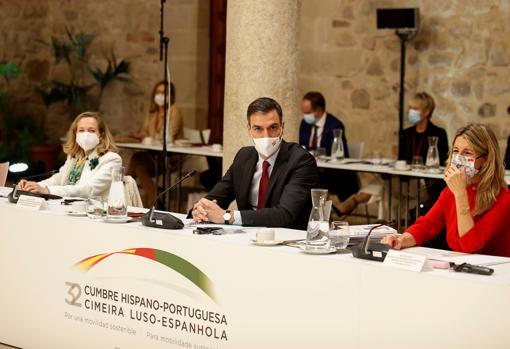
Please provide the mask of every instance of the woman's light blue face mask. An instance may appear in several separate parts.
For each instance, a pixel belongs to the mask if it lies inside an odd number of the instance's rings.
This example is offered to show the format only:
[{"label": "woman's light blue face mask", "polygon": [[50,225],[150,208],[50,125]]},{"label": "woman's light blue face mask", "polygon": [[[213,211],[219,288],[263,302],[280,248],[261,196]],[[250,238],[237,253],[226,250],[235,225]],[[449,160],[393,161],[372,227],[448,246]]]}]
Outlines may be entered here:
[{"label": "woman's light blue face mask", "polygon": [[410,122],[410,123],[414,125],[420,122],[421,120],[421,112],[417,110],[413,109],[410,109],[408,113],[408,119]]}]

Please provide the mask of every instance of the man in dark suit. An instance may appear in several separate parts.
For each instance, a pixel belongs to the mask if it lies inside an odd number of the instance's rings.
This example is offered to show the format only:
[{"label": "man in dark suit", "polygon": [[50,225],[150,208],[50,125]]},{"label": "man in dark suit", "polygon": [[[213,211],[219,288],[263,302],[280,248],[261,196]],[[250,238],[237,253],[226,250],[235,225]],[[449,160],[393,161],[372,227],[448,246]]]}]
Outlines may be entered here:
[{"label": "man in dark suit", "polygon": [[[299,143],[307,149],[312,151],[319,147],[325,148],[326,155],[330,156],[334,137],[333,130],[338,129],[342,129],[342,140],[344,151],[344,156],[349,157],[345,128],[342,122],[332,114],[326,112],[326,103],[322,93],[312,91],[305,94],[301,102],[301,110],[303,113],[303,119],[300,125],[300,132]],[[319,174],[321,186],[325,187],[331,192],[337,195],[340,200],[344,201],[359,190],[359,179],[356,172],[348,171],[325,169],[320,169]]]},{"label": "man in dark suit", "polygon": [[[214,223],[237,224],[253,226],[284,227],[298,229],[306,229],[311,207],[311,197],[310,190],[318,186],[317,166],[314,158],[297,144],[285,142],[282,138],[284,126],[281,106],[271,98],[264,97],[256,100],[249,105],[247,113],[249,135],[253,138],[254,146],[242,148],[236,155],[232,164],[224,176],[205,197],[195,204],[191,212],[193,219],[197,222],[209,221]],[[234,199],[239,209],[231,212],[227,208]]]}]

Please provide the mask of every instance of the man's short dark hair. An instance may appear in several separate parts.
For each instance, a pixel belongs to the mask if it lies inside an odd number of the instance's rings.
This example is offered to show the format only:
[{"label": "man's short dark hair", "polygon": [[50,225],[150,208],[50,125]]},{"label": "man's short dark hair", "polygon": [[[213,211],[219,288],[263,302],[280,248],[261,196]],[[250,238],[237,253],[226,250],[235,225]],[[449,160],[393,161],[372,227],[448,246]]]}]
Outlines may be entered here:
[{"label": "man's short dark hair", "polygon": [[325,100],[323,96],[320,92],[310,91],[304,95],[303,100],[309,100],[311,104],[312,109],[315,110],[319,108],[321,108],[325,112],[326,104]]},{"label": "man's short dark hair", "polygon": [[279,117],[280,123],[282,123],[283,118],[283,114],[281,106],[274,99],[267,97],[262,97],[253,101],[248,107],[247,112],[247,118],[250,123],[250,116],[254,114],[260,113],[265,114],[270,112],[275,109]]}]

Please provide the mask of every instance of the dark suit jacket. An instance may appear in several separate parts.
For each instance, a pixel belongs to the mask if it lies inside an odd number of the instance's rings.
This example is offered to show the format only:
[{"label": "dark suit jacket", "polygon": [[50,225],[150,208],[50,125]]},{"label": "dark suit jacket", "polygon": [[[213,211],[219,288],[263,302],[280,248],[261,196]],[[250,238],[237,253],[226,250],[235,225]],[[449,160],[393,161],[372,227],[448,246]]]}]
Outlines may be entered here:
[{"label": "dark suit jacket", "polygon": [[[345,157],[349,157],[347,145],[345,128],[342,122],[333,115],[329,113],[327,113],[323,131],[321,138],[320,147],[324,147],[326,149],[326,153],[329,157],[331,154],[331,149],[334,137],[333,132],[334,129],[342,129],[342,139],[344,150]],[[300,126],[300,132],[299,139],[300,145],[305,146],[309,150],[309,144],[312,131],[312,125],[309,124],[302,120]]]},{"label": "dark suit jacket", "polygon": [[505,167],[506,169],[510,169],[510,135],[507,140],[507,145],[504,159],[505,163]]},{"label": "dark suit jacket", "polygon": [[252,179],[258,160],[258,154],[253,146],[242,148],[236,155],[232,164],[224,176],[206,196],[210,200],[217,200],[219,206],[226,209],[234,199],[240,211],[243,225],[250,226],[282,227],[306,230],[311,208],[311,188],[318,188],[318,176],[316,163],[314,158],[297,144],[283,141],[270,177],[266,197],[266,207],[258,210],[253,210],[249,201]]},{"label": "dark suit jacket", "polygon": [[[425,131],[421,137],[425,137],[419,152],[419,157],[420,155],[425,163],[428,149],[428,136],[438,136],[438,148],[441,166],[444,166],[448,156],[448,152],[449,146],[446,131],[442,128],[435,125],[429,120]],[[403,141],[399,148],[399,160],[405,160],[409,163],[411,163],[413,156],[413,138],[416,132],[416,125],[403,130]],[[417,134],[417,141],[420,134]]]},{"label": "dark suit jacket", "polygon": [[[360,189],[358,174],[352,171],[335,170],[327,169],[319,169],[319,180],[321,187],[325,187],[331,192],[336,194],[342,202]],[[342,129],[342,140],[344,148],[344,153],[345,157],[349,157],[345,128],[341,121],[331,114],[327,113],[323,131],[321,138],[320,147],[325,147],[327,156],[331,156],[331,149],[334,138],[333,133],[333,129]],[[313,125],[311,125],[302,120],[300,126],[300,135],[299,140],[300,144],[310,151],[309,144]]]}]

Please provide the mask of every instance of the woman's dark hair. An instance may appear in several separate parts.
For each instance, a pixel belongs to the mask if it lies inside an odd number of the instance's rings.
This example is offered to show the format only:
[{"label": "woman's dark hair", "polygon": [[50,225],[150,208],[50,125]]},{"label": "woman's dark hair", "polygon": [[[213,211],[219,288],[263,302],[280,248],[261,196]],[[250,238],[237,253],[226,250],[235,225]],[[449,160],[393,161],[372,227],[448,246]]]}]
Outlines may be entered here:
[{"label": "woman's dark hair", "polygon": [[280,123],[282,123],[283,117],[283,113],[280,105],[274,99],[267,97],[262,97],[253,101],[248,107],[247,112],[247,118],[250,123],[250,116],[254,114],[260,113],[265,114],[270,112],[275,109],[279,117]]}]

